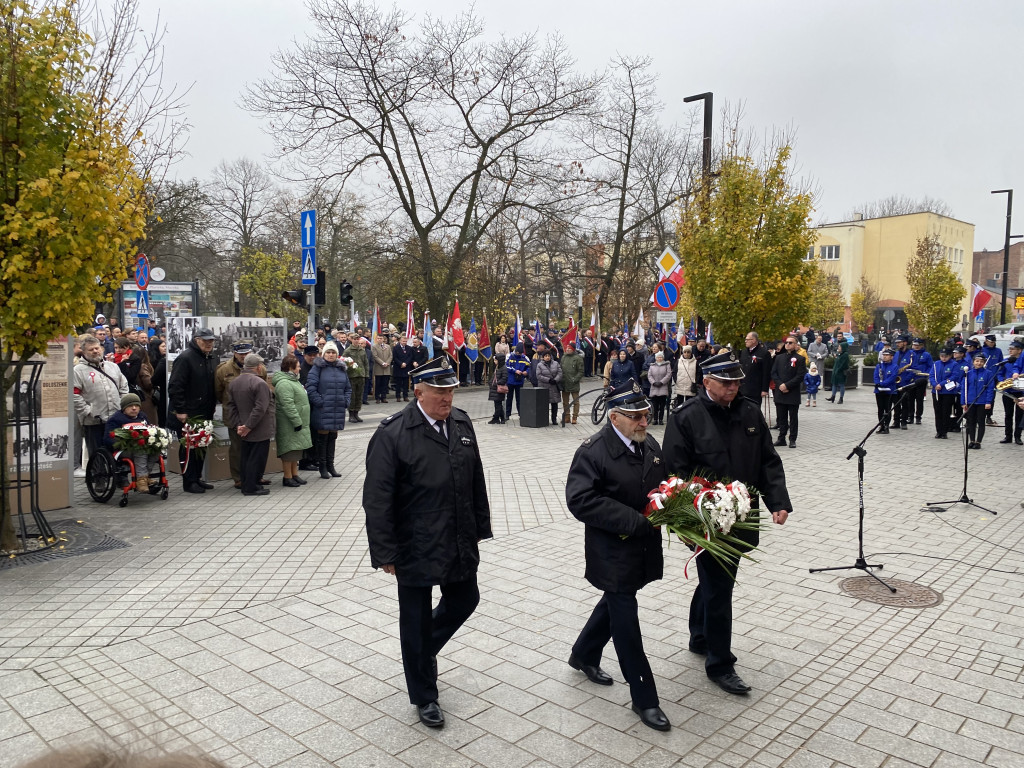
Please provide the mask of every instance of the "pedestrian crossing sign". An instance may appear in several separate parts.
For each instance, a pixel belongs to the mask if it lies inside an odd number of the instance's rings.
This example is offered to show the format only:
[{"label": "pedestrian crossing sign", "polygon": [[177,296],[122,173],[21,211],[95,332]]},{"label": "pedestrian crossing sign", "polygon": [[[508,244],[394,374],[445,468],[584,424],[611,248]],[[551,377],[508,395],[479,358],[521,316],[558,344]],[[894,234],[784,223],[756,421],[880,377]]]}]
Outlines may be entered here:
[{"label": "pedestrian crossing sign", "polygon": [[140,318],[148,318],[150,313],[149,297],[148,290],[137,290],[136,307],[136,316]]},{"label": "pedestrian crossing sign", "polygon": [[316,251],[315,247],[302,249],[302,285],[315,285],[317,281],[316,276],[317,271],[316,266]]}]

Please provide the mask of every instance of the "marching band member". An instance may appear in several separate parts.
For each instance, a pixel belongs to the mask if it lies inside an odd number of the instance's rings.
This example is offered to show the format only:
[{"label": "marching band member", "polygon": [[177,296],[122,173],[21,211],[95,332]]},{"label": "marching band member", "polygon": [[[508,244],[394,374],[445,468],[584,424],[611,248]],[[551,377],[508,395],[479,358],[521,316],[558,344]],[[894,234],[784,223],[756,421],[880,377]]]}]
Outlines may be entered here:
[{"label": "marching band member", "polygon": [[961,389],[961,403],[966,410],[966,423],[968,438],[968,448],[979,450],[985,433],[986,417],[991,411],[994,398],[995,373],[985,367],[986,359],[981,353],[974,357],[973,366],[965,376]]},{"label": "marching band member", "polygon": [[[1016,407],[1016,401],[1020,395],[1020,390],[1013,385],[1002,392],[1002,400],[1004,412],[1004,437],[1000,442],[1004,444],[1010,443],[1011,439],[1018,445],[1024,445],[1022,438],[1022,430],[1024,430],[1024,411]],[[1013,379],[1017,383],[1024,375],[1024,355],[1020,354],[1024,347],[1024,343],[1016,339],[1010,343],[1008,356],[997,378],[1001,380]]]},{"label": "marching band member", "polygon": [[916,371],[919,379],[913,382],[915,387],[908,393],[908,404],[907,413],[909,418],[913,409],[914,423],[921,425],[924,407],[924,397],[928,387],[928,379],[934,360],[924,347],[925,339],[916,336],[912,342],[910,371]]},{"label": "marching band member", "polygon": [[893,359],[894,354],[893,350],[887,347],[880,354],[880,360],[874,369],[875,395],[878,419],[882,426],[878,430],[879,434],[888,434],[890,418],[892,407],[892,397],[896,390],[896,380],[898,376],[898,368]]},{"label": "marching band member", "polygon": [[951,421],[955,402],[959,399],[959,390],[964,373],[960,363],[955,362],[952,358],[953,352],[952,348],[946,347],[941,350],[939,354],[940,359],[932,364],[929,379],[932,390],[932,399],[936,424],[936,439],[947,439],[947,434],[952,425]]},{"label": "marching band member", "polygon": [[[893,361],[896,365],[898,380],[892,391],[894,396],[898,388],[902,389],[908,382],[913,375],[906,373],[913,364],[912,353],[909,347],[910,337],[906,334],[902,334],[897,337],[897,347],[894,353]],[[913,404],[909,393],[894,401],[892,406],[893,428],[908,429],[908,423],[912,421]]]}]

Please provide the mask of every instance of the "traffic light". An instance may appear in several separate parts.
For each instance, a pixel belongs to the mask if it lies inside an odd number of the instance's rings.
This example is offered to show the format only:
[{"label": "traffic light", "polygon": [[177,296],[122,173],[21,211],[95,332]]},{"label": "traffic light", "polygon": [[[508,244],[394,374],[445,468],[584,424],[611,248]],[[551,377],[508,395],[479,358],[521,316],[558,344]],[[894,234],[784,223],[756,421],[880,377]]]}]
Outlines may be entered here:
[{"label": "traffic light", "polygon": [[352,294],[353,286],[347,281],[343,280],[340,285],[340,300],[342,305],[347,306],[353,301]]},{"label": "traffic light", "polygon": [[326,304],[326,295],[325,288],[326,274],[323,270],[317,269],[317,282],[314,288],[314,302],[316,306],[322,306]]},{"label": "traffic light", "polygon": [[307,292],[303,289],[297,289],[299,290],[283,291],[281,295],[283,299],[294,305],[304,307],[307,305]]}]

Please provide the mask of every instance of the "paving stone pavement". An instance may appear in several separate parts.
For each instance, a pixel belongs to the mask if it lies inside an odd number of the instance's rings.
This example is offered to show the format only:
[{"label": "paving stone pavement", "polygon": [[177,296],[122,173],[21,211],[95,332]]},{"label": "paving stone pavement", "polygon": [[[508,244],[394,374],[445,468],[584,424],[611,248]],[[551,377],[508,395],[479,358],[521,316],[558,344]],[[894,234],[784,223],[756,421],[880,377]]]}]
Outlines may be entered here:
[{"label": "paving stone pavement", "polygon": [[654,732],[637,722],[611,646],[603,665],[619,681],[612,687],[593,686],[565,663],[572,642],[598,597],[583,577],[583,528],[564,507],[564,478],[575,446],[595,429],[588,421],[562,429],[486,425],[492,410],[483,388],[471,388],[456,399],[475,419],[487,476],[495,537],[482,544],[480,608],[439,658],[441,700],[449,725],[438,732],[421,727],[405,693],[397,633],[397,603],[393,580],[369,567],[360,502],[365,448],[377,420],[401,406],[371,404],[338,441],[342,478],[288,490],[275,483],[269,498],[243,498],[225,482],[203,496],[184,495],[175,482],[170,499],[133,498],[127,508],[91,503],[81,487],[74,509],[49,514],[51,520],[76,519],[132,544],[129,548],[0,570],[0,768],[14,766],[53,747],[90,742],[124,745],[143,752],[206,751],[231,766],[484,766],[499,768],[558,766],[870,768],[874,766],[1024,766],[1024,549],[1021,544],[1023,448],[998,444],[1002,429],[989,429],[982,451],[971,451],[970,496],[999,515],[960,505],[938,514],[924,502],[960,496],[963,455],[959,440],[937,441],[927,423],[867,443],[865,548],[871,562],[884,562],[882,574],[940,591],[942,603],[930,608],[896,608],[855,600],[838,586],[859,571],[808,574],[808,567],[853,564],[857,553],[856,465],[844,458],[872,424],[874,405],[869,389],[850,391],[843,407],[825,403],[803,411],[797,449],[781,449],[796,510],[788,523],[767,533],[756,564],[743,564],[736,592],[735,643],[740,674],[755,688],[749,697],[731,697],[708,683],[699,658],[686,651],[688,602],[694,583],[682,575],[688,551],[677,543],[666,550],[665,578],[640,592],[641,623],[671,732]]}]

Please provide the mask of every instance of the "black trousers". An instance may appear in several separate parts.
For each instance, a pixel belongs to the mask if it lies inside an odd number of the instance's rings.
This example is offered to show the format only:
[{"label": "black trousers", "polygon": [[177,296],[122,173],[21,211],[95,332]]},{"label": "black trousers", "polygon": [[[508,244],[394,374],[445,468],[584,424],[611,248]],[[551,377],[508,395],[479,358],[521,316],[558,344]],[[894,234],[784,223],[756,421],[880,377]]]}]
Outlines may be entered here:
[{"label": "black trousers", "polygon": [[[1004,432],[1006,438],[1016,437],[1020,438],[1022,434],[1022,427],[1024,427],[1024,409],[1017,407],[1015,398],[1004,395],[1000,399],[1002,400],[1004,413]],[[1010,389],[1011,392],[1016,392],[1017,390]]]},{"label": "black trousers", "polygon": [[798,434],[798,427],[800,403],[793,404],[779,403],[776,400],[777,421],[779,428],[779,440],[784,439],[788,431],[790,441],[796,441]]},{"label": "black trousers", "polygon": [[240,468],[241,480],[241,489],[243,493],[252,493],[260,489],[260,480],[265,469],[269,453],[270,440],[260,441],[242,441],[241,448]]},{"label": "black trousers", "polygon": [[374,390],[375,398],[376,402],[380,402],[386,399],[388,392],[389,375],[379,375],[375,377]]},{"label": "black trousers", "polygon": [[881,424],[881,429],[888,429],[892,413],[892,395],[889,393],[875,393],[877,415],[877,419]]},{"label": "black trousers", "polygon": [[936,424],[936,433],[940,435],[946,435],[950,429],[952,425],[953,404],[958,397],[956,394],[937,394],[933,392],[932,398]]},{"label": "black trousers", "polygon": [[[731,651],[732,615],[732,596],[738,565],[734,560],[724,567],[705,552],[699,555],[696,560],[699,583],[692,596],[689,617],[690,645],[696,649],[707,649],[705,666],[708,677],[715,677],[735,671],[736,658]],[[758,543],[758,531],[739,531],[736,536],[754,546]]]},{"label": "black trousers", "polygon": [[968,442],[974,442],[981,443],[984,437],[986,426],[986,418],[991,416],[991,411],[986,411],[985,405],[977,403],[968,407],[965,419],[968,438]]},{"label": "black trousers", "polygon": [[[198,451],[194,449],[189,453],[179,441],[179,465],[182,469],[183,487],[188,487],[201,481],[203,468],[206,456],[205,451]],[[173,415],[169,421],[171,428],[177,435],[180,441],[182,437],[183,424]]]},{"label": "black trousers", "polygon": [[441,597],[436,608],[432,608],[432,587],[398,586],[400,640],[404,670],[410,701],[413,705],[421,706],[438,700],[437,680],[434,671],[434,659],[445,645],[474,611],[479,601],[479,591],[475,575],[471,580],[440,585]]},{"label": "black trousers", "polygon": [[961,402],[959,394],[958,394],[954,401],[953,406],[952,422],[951,423],[951,429],[957,431],[961,431],[962,427],[963,406]]},{"label": "black trousers", "polygon": [[903,391],[892,395],[893,399],[893,424],[898,427],[902,424],[906,424],[913,420],[913,390],[903,390]]},{"label": "black trousers", "polygon": [[623,677],[629,685],[632,701],[640,709],[652,708],[660,705],[653,674],[643,646],[638,614],[638,605],[635,592],[612,593],[606,591],[597,604],[572,648],[572,654],[585,665],[600,666],[603,650],[610,639],[613,643]]},{"label": "black trousers", "polygon": [[[914,406],[914,415],[916,420],[919,421],[923,418],[925,392],[928,390],[928,380],[923,378],[916,383],[909,396],[912,398]],[[908,421],[909,419],[909,411],[908,413]]]},{"label": "black trousers", "polygon": [[409,376],[400,377],[396,376],[393,379],[394,388],[396,397],[396,400],[400,398],[408,398],[408,394]]}]

